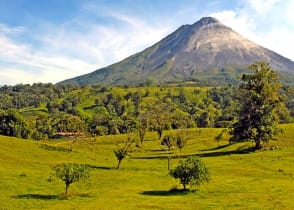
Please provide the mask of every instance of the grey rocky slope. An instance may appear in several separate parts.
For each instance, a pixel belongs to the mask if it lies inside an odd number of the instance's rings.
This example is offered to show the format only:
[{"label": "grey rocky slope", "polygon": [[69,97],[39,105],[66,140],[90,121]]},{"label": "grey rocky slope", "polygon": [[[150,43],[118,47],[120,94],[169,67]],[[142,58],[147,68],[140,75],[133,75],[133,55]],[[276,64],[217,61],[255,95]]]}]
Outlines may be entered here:
[{"label": "grey rocky slope", "polygon": [[91,84],[106,85],[135,85],[146,82],[161,83],[187,81],[198,81],[221,84],[226,83],[234,83],[236,80],[236,76],[247,69],[248,65],[256,61],[264,61],[269,62],[274,69],[279,72],[287,78],[292,80],[294,72],[294,62],[270,50],[253,43],[212,17],[204,17],[197,22],[191,25],[184,25],[157,43],[141,52],[131,56],[122,61],[101,69],[99,69],[91,73],[61,82],[62,84],[73,83],[83,85]]}]

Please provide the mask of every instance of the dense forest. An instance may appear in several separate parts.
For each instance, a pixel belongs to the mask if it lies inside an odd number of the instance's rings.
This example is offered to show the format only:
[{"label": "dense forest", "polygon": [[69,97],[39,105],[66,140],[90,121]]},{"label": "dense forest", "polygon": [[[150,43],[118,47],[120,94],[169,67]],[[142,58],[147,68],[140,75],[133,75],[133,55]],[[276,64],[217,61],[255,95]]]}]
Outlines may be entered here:
[{"label": "dense forest", "polygon": [[[39,84],[27,85],[21,84],[13,86],[0,86],[0,134],[25,138],[42,139],[54,138],[62,136],[95,135],[121,134],[138,130],[138,128],[144,128],[150,131],[157,131],[159,135],[165,130],[184,128],[205,127],[230,127],[236,120],[236,109],[238,105],[236,98],[238,94],[237,88],[233,86],[213,87],[198,87],[193,83],[170,84],[158,86],[122,87],[114,87],[88,86],[82,87],[74,85],[59,85],[37,83]],[[289,87],[282,87],[281,94],[285,99],[289,113],[285,114],[281,110],[281,123],[291,122],[294,116],[294,103],[293,88]]]}]

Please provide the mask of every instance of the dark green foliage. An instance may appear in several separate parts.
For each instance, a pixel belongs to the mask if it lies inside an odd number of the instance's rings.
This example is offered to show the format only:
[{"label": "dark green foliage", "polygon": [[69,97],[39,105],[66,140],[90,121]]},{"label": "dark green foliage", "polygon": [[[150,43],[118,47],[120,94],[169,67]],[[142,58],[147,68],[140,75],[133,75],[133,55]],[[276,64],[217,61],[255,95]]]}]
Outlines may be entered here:
[{"label": "dark green foliage", "polygon": [[[28,129],[32,131],[30,136],[35,139],[45,139],[55,137],[57,133],[70,133],[74,135],[78,134],[95,136],[100,135],[108,135],[125,134],[131,132],[135,132],[139,134],[140,142],[144,142],[144,133],[151,131],[156,131],[160,140],[163,134],[164,130],[175,129],[181,129],[197,127],[230,127],[237,118],[238,114],[234,111],[237,103],[235,95],[238,91],[232,86],[223,87],[205,88],[196,87],[194,83],[181,83],[160,86],[138,87],[107,87],[93,86],[79,87],[74,85],[56,86],[49,84],[39,84],[27,85],[5,86],[0,87],[0,110],[6,111],[13,108],[25,124]],[[285,87],[282,92],[283,95],[288,96],[287,105],[290,109],[290,113],[293,113],[291,93],[291,88]],[[279,111],[278,115],[283,119],[283,122],[290,122],[291,118]],[[143,122],[142,120],[142,114],[145,114]]]},{"label": "dark green foliage", "polygon": [[175,138],[175,142],[177,147],[180,151],[181,153],[181,151],[187,143],[187,139],[184,133],[183,132],[179,132],[176,136]]},{"label": "dark green foliage", "polygon": [[170,171],[170,175],[176,179],[178,179],[183,186],[185,191],[187,185],[196,185],[198,186],[204,182],[209,182],[210,178],[210,175],[208,170],[204,163],[198,158],[194,157],[190,157],[185,160],[181,160],[176,168]]},{"label": "dark green foliage", "polygon": [[255,149],[261,149],[261,143],[269,141],[279,130],[276,125],[279,121],[277,111],[279,108],[284,106],[282,97],[280,96],[279,91],[281,86],[277,79],[277,75],[266,62],[257,62],[248,67],[253,73],[241,77],[242,82],[239,87],[239,101],[240,105],[239,116],[239,120],[233,126],[232,137],[231,141],[248,141],[253,140],[255,143]]},{"label": "dark green foliage", "polygon": [[87,165],[74,163],[61,163],[56,165],[52,168],[52,170],[54,175],[58,178],[62,180],[65,184],[66,185],[65,189],[65,193],[66,195],[68,191],[68,187],[73,183],[77,182],[81,180],[86,179],[89,177],[89,169]]},{"label": "dark green foliage", "polygon": [[14,111],[11,110],[6,112],[4,111],[0,111],[0,135],[13,136],[26,139],[30,137],[30,133],[31,131],[26,123],[18,113]]},{"label": "dark green foliage", "polygon": [[173,147],[175,143],[175,139],[174,136],[170,135],[165,135],[162,140],[161,143],[161,145],[166,146],[168,150],[171,150]]}]

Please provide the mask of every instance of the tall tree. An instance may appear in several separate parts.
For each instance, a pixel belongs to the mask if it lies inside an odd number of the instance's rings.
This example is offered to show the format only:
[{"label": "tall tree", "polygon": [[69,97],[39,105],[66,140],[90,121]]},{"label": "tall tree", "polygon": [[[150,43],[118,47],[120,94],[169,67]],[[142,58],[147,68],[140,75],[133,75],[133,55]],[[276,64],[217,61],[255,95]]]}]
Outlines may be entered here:
[{"label": "tall tree", "polygon": [[279,130],[276,125],[279,121],[277,113],[277,109],[284,106],[283,100],[279,93],[280,88],[281,86],[277,79],[277,75],[267,63],[263,62],[256,62],[248,67],[254,73],[252,74],[243,75],[241,79],[242,81],[239,87],[239,96],[238,96],[240,105],[239,114],[239,120],[233,125],[232,136],[231,140],[236,142],[253,140],[255,143],[255,149],[261,149],[261,143],[269,141]]}]

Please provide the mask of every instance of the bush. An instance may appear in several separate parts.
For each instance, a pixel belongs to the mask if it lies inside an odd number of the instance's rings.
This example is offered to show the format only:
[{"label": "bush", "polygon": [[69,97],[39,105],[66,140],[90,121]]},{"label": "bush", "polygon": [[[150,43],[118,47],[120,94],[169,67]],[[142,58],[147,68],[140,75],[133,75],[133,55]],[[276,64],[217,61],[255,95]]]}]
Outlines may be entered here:
[{"label": "bush", "polygon": [[190,157],[183,161],[180,161],[179,165],[174,169],[170,171],[170,175],[176,179],[179,179],[180,182],[183,186],[185,191],[187,185],[196,185],[198,186],[204,182],[209,182],[210,178],[209,172],[205,165],[199,158],[194,157]]}]

